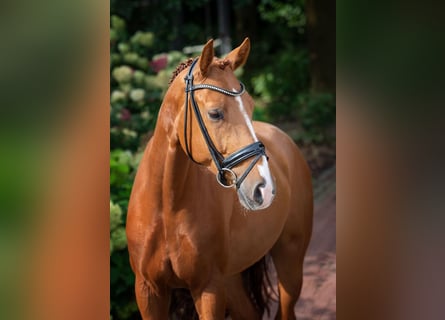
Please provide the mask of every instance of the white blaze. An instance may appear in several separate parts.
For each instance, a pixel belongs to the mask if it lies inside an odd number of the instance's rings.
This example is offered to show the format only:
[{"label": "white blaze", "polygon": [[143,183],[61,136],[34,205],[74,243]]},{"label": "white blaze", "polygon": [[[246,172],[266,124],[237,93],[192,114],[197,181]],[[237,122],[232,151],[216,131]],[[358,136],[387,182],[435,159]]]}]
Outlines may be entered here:
[{"label": "white blaze", "polygon": [[[262,156],[261,162],[257,166],[259,173],[265,182],[265,188],[262,188],[262,193],[264,201],[263,205],[260,207],[265,207],[269,206],[274,197],[273,190],[273,183],[272,178],[268,164],[266,156]],[[245,109],[244,105],[240,96],[236,96],[235,99],[238,103],[239,109],[245,120],[247,126],[255,142],[259,141],[255,133],[252,122],[250,118]]]},{"label": "white blaze", "polygon": [[238,103],[239,109],[244,118],[246,123],[253,138],[255,142],[258,141],[258,140],[254,131],[254,130],[251,120],[250,122],[250,118],[247,113],[244,107],[242,100],[240,96],[236,96],[235,98]]}]

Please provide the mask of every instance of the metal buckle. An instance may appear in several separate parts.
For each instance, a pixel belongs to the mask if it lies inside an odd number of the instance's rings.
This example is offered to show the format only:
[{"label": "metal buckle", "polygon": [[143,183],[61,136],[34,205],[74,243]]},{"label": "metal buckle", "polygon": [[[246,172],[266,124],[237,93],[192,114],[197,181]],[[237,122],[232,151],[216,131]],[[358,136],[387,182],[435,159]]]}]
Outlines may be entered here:
[{"label": "metal buckle", "polygon": [[[230,188],[236,186],[237,182],[237,176],[234,171],[228,168],[221,168],[219,172],[217,173],[216,178],[218,182],[222,187],[226,188]],[[231,175],[228,177],[226,177],[226,173],[227,174]],[[230,181],[230,184],[228,184],[228,181]]]}]

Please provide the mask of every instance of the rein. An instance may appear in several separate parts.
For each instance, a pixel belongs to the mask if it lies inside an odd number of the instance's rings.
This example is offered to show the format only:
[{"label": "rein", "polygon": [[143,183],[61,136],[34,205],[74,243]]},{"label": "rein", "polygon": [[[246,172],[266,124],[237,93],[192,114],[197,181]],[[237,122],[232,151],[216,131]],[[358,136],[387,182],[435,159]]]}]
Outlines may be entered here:
[{"label": "rein", "polygon": [[[217,168],[218,172],[216,178],[219,184],[225,188],[236,187],[238,190],[241,184],[261,157],[266,155],[265,151],[265,147],[262,142],[257,141],[233,153],[226,158],[218,151],[210,137],[195,99],[194,95],[194,91],[204,89],[212,90],[233,97],[241,96],[246,91],[244,86],[240,81],[240,90],[236,92],[231,91],[209,84],[203,84],[193,85],[193,70],[199,58],[196,58],[191,65],[185,79],[185,91],[186,95],[185,102],[184,129],[184,138],[187,156],[194,162],[200,164],[192,157],[189,147],[187,136],[188,110],[190,104],[193,110],[201,131],[213,160]],[[252,157],[254,158],[239,179],[232,168]],[[229,179],[225,176],[229,175]]]}]

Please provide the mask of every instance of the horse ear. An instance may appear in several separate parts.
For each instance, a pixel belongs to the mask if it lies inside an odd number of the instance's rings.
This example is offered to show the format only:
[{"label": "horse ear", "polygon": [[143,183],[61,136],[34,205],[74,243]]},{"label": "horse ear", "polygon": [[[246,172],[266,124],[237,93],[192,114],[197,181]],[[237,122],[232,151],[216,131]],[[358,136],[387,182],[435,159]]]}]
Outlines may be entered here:
[{"label": "horse ear", "polygon": [[210,39],[206,44],[204,47],[200,57],[200,65],[201,75],[206,76],[208,69],[210,65],[213,60],[214,55],[213,40],[214,39]]},{"label": "horse ear", "polygon": [[250,52],[250,41],[248,37],[246,37],[240,46],[236,48],[229,53],[226,58],[230,61],[232,69],[233,70],[235,70],[246,62]]}]

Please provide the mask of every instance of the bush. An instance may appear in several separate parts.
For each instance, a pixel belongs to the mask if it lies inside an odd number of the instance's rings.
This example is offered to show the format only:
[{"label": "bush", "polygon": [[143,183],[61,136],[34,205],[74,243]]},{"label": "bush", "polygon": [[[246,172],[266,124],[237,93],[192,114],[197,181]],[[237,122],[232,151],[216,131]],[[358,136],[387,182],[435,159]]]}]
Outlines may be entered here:
[{"label": "bush", "polygon": [[298,122],[302,130],[294,139],[305,144],[317,143],[316,144],[330,143],[332,138],[329,134],[329,130],[335,123],[335,100],[332,94],[320,92],[312,92],[310,88],[309,67],[309,58],[307,49],[304,48],[296,50],[287,50],[277,53],[269,63],[257,74],[252,77],[251,81],[257,105],[261,106],[262,113],[259,119],[274,122],[282,122],[293,121]]},{"label": "bush", "polygon": [[[168,86],[168,80],[172,72],[180,61],[185,60],[186,56],[179,52],[174,51],[169,53],[155,55],[154,41],[155,37],[153,33],[137,31],[133,36],[127,34],[125,21],[117,16],[111,16],[111,84],[110,141],[111,149],[121,148],[133,151],[137,150],[140,146],[145,134],[154,128],[157,115],[164,94]],[[151,59],[147,58],[147,54],[151,54]]]},{"label": "bush", "polygon": [[335,123],[335,100],[333,95],[328,93],[303,93],[298,96],[298,118],[300,121],[303,131],[297,139],[306,144],[314,143],[318,144],[325,143],[331,143],[333,138],[329,133],[329,131]]},{"label": "bush", "polygon": [[117,319],[128,319],[137,313],[134,294],[134,276],[129,264],[129,260],[128,251],[126,250],[127,244],[125,232],[125,226],[126,212],[130,195],[133,179],[142,153],[138,153],[134,154],[129,151],[125,151],[118,149],[112,151],[110,157],[110,263],[110,285],[112,289],[110,293],[111,313]]},{"label": "bush", "polygon": [[299,50],[286,50],[279,53],[274,57],[273,62],[267,64],[260,73],[252,77],[253,92],[261,101],[266,107],[266,112],[272,121],[289,120],[294,120],[297,118],[298,102],[298,94],[308,90],[309,84],[309,75],[308,77],[309,61],[307,49],[301,49]]}]

